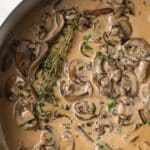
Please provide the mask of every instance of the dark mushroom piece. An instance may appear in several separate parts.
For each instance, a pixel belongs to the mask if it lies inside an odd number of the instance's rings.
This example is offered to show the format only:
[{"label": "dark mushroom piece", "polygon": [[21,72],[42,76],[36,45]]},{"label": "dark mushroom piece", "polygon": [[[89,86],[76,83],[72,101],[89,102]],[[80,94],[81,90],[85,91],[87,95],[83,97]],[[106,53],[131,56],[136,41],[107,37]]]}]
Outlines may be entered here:
[{"label": "dark mushroom piece", "polygon": [[144,124],[148,123],[150,120],[150,102],[147,102],[144,107],[144,108],[139,110],[139,115],[141,119]]},{"label": "dark mushroom piece", "polygon": [[9,77],[5,84],[5,94],[8,99],[8,100],[13,101],[17,100],[21,95],[22,97],[23,91],[24,87],[25,89],[26,84],[23,78],[19,76],[15,75],[13,75]]},{"label": "dark mushroom piece", "polygon": [[75,148],[75,140],[73,134],[69,131],[64,131],[61,136],[60,149],[64,150],[62,149],[67,150],[74,150]]},{"label": "dark mushroom piece", "polygon": [[85,15],[84,11],[83,14],[81,13],[79,18],[78,19],[78,23],[77,21],[78,26],[78,30],[82,32],[83,31],[88,30],[86,29],[92,28],[93,24],[93,16],[89,15]]},{"label": "dark mushroom piece", "polygon": [[100,91],[101,94],[110,98],[116,98],[120,95],[117,87],[117,84],[114,84],[116,83],[107,77],[103,77],[99,79],[98,80],[98,87]]},{"label": "dark mushroom piece", "polygon": [[98,16],[101,15],[105,15],[109,14],[113,12],[113,9],[111,8],[102,8],[100,9],[91,10],[87,10],[86,9],[85,14],[90,15]]},{"label": "dark mushroom piece", "polygon": [[16,121],[19,127],[25,129],[25,130],[29,130],[34,129],[37,125],[37,121],[33,113],[32,112],[32,111],[29,104],[24,100],[20,99],[17,103],[14,109],[15,109],[14,116],[15,114]]},{"label": "dark mushroom piece", "polygon": [[122,95],[136,96],[137,95],[138,85],[136,76],[134,72],[130,70],[126,71],[125,71],[122,76],[121,83],[121,91]]},{"label": "dark mushroom piece", "polygon": [[62,14],[60,13],[54,13],[52,17],[51,15],[52,19],[53,25],[53,28],[49,31],[48,32],[45,36],[45,37],[39,40],[42,42],[50,42],[51,41],[60,33],[64,26],[64,19]]},{"label": "dark mushroom piece", "polygon": [[124,49],[126,53],[134,58],[136,57],[137,58],[140,60],[144,61],[148,61],[149,63],[150,59],[150,44],[146,41],[143,39],[137,38],[133,38],[135,39],[132,39],[128,41],[124,44]]},{"label": "dark mushroom piece", "polygon": [[20,72],[26,77],[29,77],[27,76],[32,75],[34,69],[37,65],[41,59],[43,59],[44,56],[48,49],[48,45],[45,43],[40,44],[38,43],[34,43],[28,40],[23,40],[25,41],[21,41],[17,42],[13,49],[14,49],[15,57],[15,59],[16,65]]},{"label": "dark mushroom piece", "polygon": [[123,17],[114,22],[111,28],[110,27],[110,32],[109,30],[107,34],[106,31],[103,36],[105,42],[109,44],[110,45],[114,46],[118,44],[122,44],[128,40],[132,33],[132,28],[131,24],[127,18]]},{"label": "dark mushroom piece", "polygon": [[[75,8],[72,8],[63,10],[61,11],[64,13],[64,17],[67,21],[74,21],[78,19],[80,14],[79,13]],[[69,23],[70,22],[68,22],[68,23]]]},{"label": "dark mushroom piece", "polygon": [[82,120],[89,120],[97,116],[96,115],[95,112],[96,114],[96,107],[94,103],[87,100],[82,100],[84,101],[80,101],[76,102],[73,106],[74,112],[76,117]]},{"label": "dark mushroom piece", "polygon": [[121,101],[121,103],[119,103],[117,110],[117,123],[119,123],[121,125],[125,126],[129,125],[133,123],[135,119],[135,115],[132,110],[133,109],[132,106],[125,104],[124,105]]},{"label": "dark mushroom piece", "polygon": [[79,59],[74,59],[76,60],[71,61],[69,65],[69,76],[70,80],[77,84],[85,84],[87,80],[87,72],[86,65],[83,61]]},{"label": "dark mushroom piece", "polygon": [[67,100],[72,101],[78,100],[84,97],[91,96],[92,96],[93,90],[93,89],[92,85],[90,81],[87,81],[85,84],[81,85],[70,83],[69,83],[65,81],[61,81],[60,84],[60,89],[61,95],[65,97]]}]

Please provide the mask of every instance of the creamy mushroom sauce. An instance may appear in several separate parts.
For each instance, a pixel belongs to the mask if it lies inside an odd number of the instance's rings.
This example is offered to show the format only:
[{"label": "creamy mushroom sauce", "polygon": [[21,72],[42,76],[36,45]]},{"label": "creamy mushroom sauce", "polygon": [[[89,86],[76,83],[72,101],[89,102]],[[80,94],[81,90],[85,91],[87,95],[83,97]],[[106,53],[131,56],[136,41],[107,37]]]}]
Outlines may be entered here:
[{"label": "creamy mushroom sauce", "polygon": [[5,100],[1,102],[1,119],[7,142],[11,150],[77,150],[81,149],[92,150],[150,150],[150,47],[150,2],[147,0],[88,0],[84,1],[78,0],[55,0],[53,1],[44,3],[35,9],[18,25],[10,39],[4,46],[4,52],[1,67],[2,72],[0,78],[4,78],[3,82],[4,86]]}]

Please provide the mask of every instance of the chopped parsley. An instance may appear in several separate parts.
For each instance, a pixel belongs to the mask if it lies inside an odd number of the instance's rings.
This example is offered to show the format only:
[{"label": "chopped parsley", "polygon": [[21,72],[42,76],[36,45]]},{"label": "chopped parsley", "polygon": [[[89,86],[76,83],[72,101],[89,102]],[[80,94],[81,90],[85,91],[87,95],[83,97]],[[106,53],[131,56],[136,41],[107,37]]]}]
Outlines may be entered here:
[{"label": "chopped parsley", "polygon": [[117,101],[116,100],[112,100],[111,102],[107,104],[107,107],[109,111],[110,111],[117,106]]},{"label": "chopped parsley", "polygon": [[51,104],[56,104],[56,102],[57,98],[55,96],[51,96],[50,101]]},{"label": "chopped parsley", "polygon": [[100,57],[103,56],[104,56],[102,52],[100,51],[99,51],[95,54]]},{"label": "chopped parsley", "polygon": [[85,50],[90,51],[88,52],[92,52],[93,48],[89,45],[85,43],[84,46]]},{"label": "chopped parsley", "polygon": [[86,34],[83,38],[85,42],[89,42],[92,38],[91,34],[87,35]]},{"label": "chopped parsley", "polygon": [[78,70],[83,70],[84,68],[84,66],[80,66],[79,65]]}]

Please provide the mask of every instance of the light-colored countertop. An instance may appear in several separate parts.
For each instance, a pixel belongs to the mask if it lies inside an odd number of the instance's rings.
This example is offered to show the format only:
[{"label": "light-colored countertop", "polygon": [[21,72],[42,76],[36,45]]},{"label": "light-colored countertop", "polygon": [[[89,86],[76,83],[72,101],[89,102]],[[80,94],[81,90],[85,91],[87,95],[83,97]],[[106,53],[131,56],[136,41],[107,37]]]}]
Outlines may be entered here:
[{"label": "light-colored countertop", "polygon": [[22,0],[0,0],[0,26],[2,24],[7,17],[12,11]]}]

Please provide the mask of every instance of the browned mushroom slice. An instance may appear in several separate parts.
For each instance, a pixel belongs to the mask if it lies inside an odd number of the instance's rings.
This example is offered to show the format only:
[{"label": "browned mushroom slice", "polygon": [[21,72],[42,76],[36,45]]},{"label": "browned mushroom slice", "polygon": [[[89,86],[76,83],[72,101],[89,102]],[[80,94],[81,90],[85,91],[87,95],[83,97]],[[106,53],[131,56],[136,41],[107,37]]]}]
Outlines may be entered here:
[{"label": "browned mushroom slice", "polygon": [[136,96],[137,95],[138,85],[136,76],[133,71],[129,70],[125,72],[124,73],[121,80],[121,92],[123,95]]},{"label": "browned mushroom slice", "polygon": [[138,81],[142,83],[145,82],[148,76],[149,71],[150,63],[145,61],[140,61],[139,65],[135,72],[136,72],[136,74]]},{"label": "browned mushroom slice", "polygon": [[21,96],[22,96],[23,92],[22,94],[24,87],[25,89],[25,85],[26,85],[24,80],[19,76],[15,75],[11,75],[13,76],[10,76],[8,80],[6,81],[5,86],[5,93],[7,98],[11,101],[13,101],[17,99]]},{"label": "browned mushroom slice", "polygon": [[51,28],[49,32],[48,30],[48,32],[45,36],[45,37],[39,40],[42,42],[44,42],[54,40],[52,39],[58,35],[58,33],[60,33],[64,25],[64,19],[62,14],[58,13],[54,13],[53,16],[51,15],[52,20],[53,24],[53,28],[52,29]]},{"label": "browned mushroom slice", "polygon": [[111,8],[100,8],[102,9],[89,10],[85,11],[85,14],[92,15],[96,16],[109,14],[113,12],[113,9]]},{"label": "browned mushroom slice", "polygon": [[123,17],[121,18],[116,21],[115,22],[112,26],[109,32],[108,33],[104,33],[104,36],[103,37],[105,41],[106,42],[111,45],[114,46],[118,44],[121,44],[127,41],[132,33],[132,29],[131,25],[129,21],[126,17]]},{"label": "browned mushroom slice", "polygon": [[95,111],[96,113],[96,107],[94,103],[87,100],[83,100],[85,101],[80,101],[75,103],[73,107],[74,111],[74,112],[76,116],[77,117],[82,120],[88,120],[96,116]]},{"label": "browned mushroom slice", "polygon": [[92,27],[93,25],[93,20],[92,22],[93,18],[93,17],[89,15],[85,15],[85,13],[81,14],[81,15],[78,19],[78,28],[81,32],[82,31],[86,30]]},{"label": "browned mushroom slice", "polygon": [[150,101],[150,82],[146,82],[146,83],[142,85],[140,91],[140,95],[143,101],[146,102]]},{"label": "browned mushroom slice", "polygon": [[14,51],[15,51],[15,58],[16,64],[20,72],[26,77],[30,74],[31,74],[31,71],[36,65],[44,56],[48,49],[48,48],[47,44],[43,43],[44,44],[34,43],[33,43],[30,41],[25,40],[27,41],[21,41],[17,43]]},{"label": "browned mushroom slice", "polygon": [[144,108],[139,110],[139,115],[143,123],[145,124],[149,122],[150,122],[150,102],[149,102],[145,104]]},{"label": "browned mushroom slice", "polygon": [[128,13],[132,15],[135,15],[135,7],[134,3],[130,0],[126,0],[124,1],[125,5],[125,13]]},{"label": "browned mushroom slice", "polygon": [[131,107],[134,107],[126,104],[120,103],[119,104],[117,110],[117,123],[119,123],[121,125],[125,126],[129,125],[133,123],[135,119],[135,115],[132,110],[134,109]]},{"label": "browned mushroom slice", "polygon": [[150,61],[150,44],[146,41],[144,39],[136,38],[134,39],[132,39],[127,42],[124,44],[124,48],[127,53],[133,57],[136,57],[140,60],[146,61]]},{"label": "browned mushroom slice", "polygon": [[29,70],[29,74],[30,82],[34,81],[35,80],[37,68],[40,62],[46,55],[48,51],[48,45],[44,43],[42,43],[40,47],[40,50],[38,55],[36,59],[30,66]]},{"label": "browned mushroom slice", "polygon": [[34,115],[30,109],[29,107],[30,107],[28,103],[25,101],[21,99],[22,100],[19,100],[14,109],[15,109],[15,114],[14,114],[18,125],[19,127],[25,129],[25,130],[29,130],[35,128],[37,125],[37,120],[36,120]]},{"label": "browned mushroom slice", "polygon": [[62,149],[67,150],[74,150],[75,148],[75,140],[73,134],[69,131],[64,131],[61,136],[61,137],[60,149],[64,150]]},{"label": "browned mushroom slice", "polygon": [[59,146],[56,140],[56,138],[53,132],[55,132],[51,129],[52,128],[48,126],[48,127],[47,131],[44,131],[41,136],[41,143],[40,144],[37,148],[37,150],[48,150],[46,149],[55,150],[59,150]]},{"label": "browned mushroom slice", "polygon": [[43,101],[39,102],[41,101],[37,102],[36,102],[34,107],[36,107],[34,109],[36,117],[41,120],[46,120],[50,119],[50,116],[51,118],[53,113],[54,107],[52,104],[45,102],[41,102]]},{"label": "browned mushroom slice", "polygon": [[71,61],[69,65],[69,74],[70,80],[78,84],[85,84],[85,83],[87,80],[87,72],[86,65],[83,61],[79,59],[74,59],[76,60]]},{"label": "browned mushroom slice", "polygon": [[61,95],[65,97],[67,100],[72,101],[80,99],[87,96],[91,96],[93,92],[93,88],[90,82],[89,81],[82,85],[75,84],[69,83],[68,83],[65,81],[61,81],[60,84],[60,89]]},{"label": "browned mushroom slice", "polygon": [[120,95],[119,94],[118,92],[119,92],[117,87],[115,83],[107,77],[103,77],[99,79],[98,80],[98,87],[100,91],[101,94],[110,98],[116,98]]},{"label": "browned mushroom slice", "polygon": [[78,19],[79,16],[79,12],[74,8],[70,8],[72,9],[65,9],[64,12],[65,19],[70,21],[73,20]]},{"label": "browned mushroom slice", "polygon": [[101,135],[103,135],[105,132],[104,125],[98,121],[94,120],[96,121],[91,121],[82,123],[79,125],[78,126],[78,130],[83,133],[84,136],[89,140],[93,142],[96,140],[100,139]]}]

